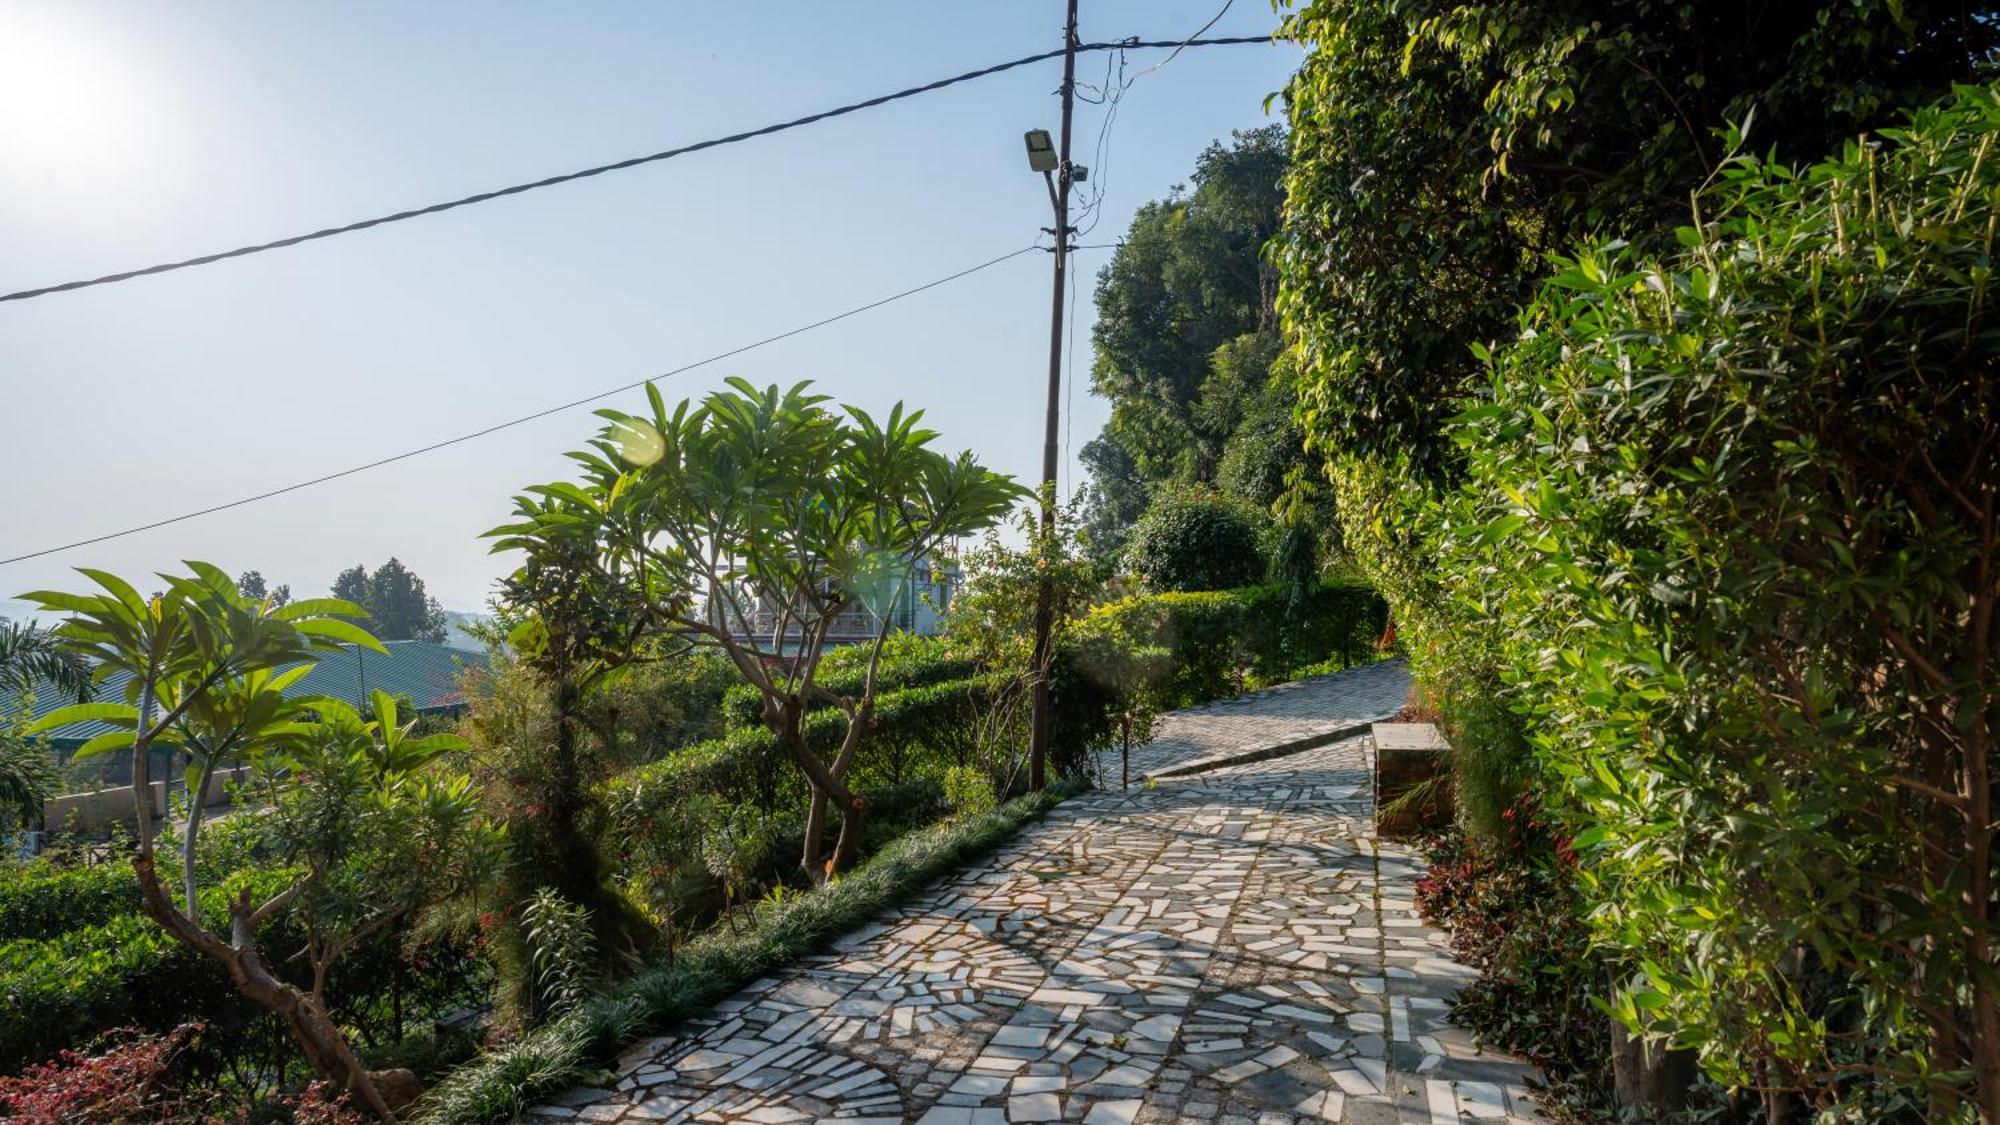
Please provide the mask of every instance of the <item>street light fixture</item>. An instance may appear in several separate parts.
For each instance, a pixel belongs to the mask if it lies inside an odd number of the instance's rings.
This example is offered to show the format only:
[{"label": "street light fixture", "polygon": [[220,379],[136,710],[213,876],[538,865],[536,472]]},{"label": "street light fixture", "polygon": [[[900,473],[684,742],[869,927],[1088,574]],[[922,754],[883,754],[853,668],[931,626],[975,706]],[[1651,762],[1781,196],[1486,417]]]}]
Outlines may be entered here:
[{"label": "street light fixture", "polygon": [[1059,167],[1059,158],[1049,131],[1040,129],[1026,131],[1025,140],[1030,168],[1034,171],[1046,173],[1054,172]]}]

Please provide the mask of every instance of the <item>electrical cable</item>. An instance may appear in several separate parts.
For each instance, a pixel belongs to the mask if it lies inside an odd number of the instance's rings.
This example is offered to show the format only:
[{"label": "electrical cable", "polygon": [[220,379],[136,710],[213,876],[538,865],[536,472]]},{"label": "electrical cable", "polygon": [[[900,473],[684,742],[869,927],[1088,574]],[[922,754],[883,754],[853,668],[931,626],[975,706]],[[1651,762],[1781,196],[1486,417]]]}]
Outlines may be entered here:
[{"label": "electrical cable", "polygon": [[1175,48],[1166,58],[1133,76],[1134,83],[1139,78],[1163,68],[1174,60],[1184,47],[1197,44],[1200,37],[1221,20],[1233,5],[1234,0],[1225,0],[1222,6],[1209,21],[1187,38],[1180,46]]},{"label": "electrical cable", "polygon": [[291,493],[463,443],[635,389],[655,380],[662,380],[772,344],[955,281],[1044,247],[1036,243],[860,306],[683,365],[643,379],[476,430],[317,477],[187,513],[7,558],[0,558],[0,566],[20,562],[132,535]]},{"label": "electrical cable", "polygon": [[[613,162],[275,240],[99,276],[0,294],[0,302],[19,301],[206,265],[399,222],[733,144],[793,129],[1062,56],[1065,51],[1058,49],[1019,58],[770,125]],[[1225,45],[1275,42],[1270,36],[1246,36],[1176,41],[1126,41],[1079,44],[1078,53],[1129,48],[1174,48],[1175,54],[1187,46]]]}]

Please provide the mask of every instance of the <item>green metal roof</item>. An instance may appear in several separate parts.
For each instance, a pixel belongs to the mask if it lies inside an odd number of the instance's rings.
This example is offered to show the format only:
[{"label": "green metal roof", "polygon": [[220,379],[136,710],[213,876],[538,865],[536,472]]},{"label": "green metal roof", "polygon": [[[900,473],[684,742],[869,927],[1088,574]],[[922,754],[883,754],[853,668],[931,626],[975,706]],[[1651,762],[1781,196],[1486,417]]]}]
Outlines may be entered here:
[{"label": "green metal roof", "polygon": [[[420,641],[385,641],[386,655],[354,647],[324,654],[310,672],[286,690],[287,697],[330,696],[363,706],[369,693],[378,689],[409,700],[419,713],[451,710],[467,705],[461,682],[466,670],[487,668],[488,654]],[[56,749],[72,749],[113,728],[99,720],[65,725],[40,737]],[[31,719],[73,702],[44,685],[37,688],[32,702]],[[97,700],[124,702],[129,674],[121,672],[108,677],[93,694]],[[0,698],[0,713],[13,717],[19,710],[19,700]]]}]

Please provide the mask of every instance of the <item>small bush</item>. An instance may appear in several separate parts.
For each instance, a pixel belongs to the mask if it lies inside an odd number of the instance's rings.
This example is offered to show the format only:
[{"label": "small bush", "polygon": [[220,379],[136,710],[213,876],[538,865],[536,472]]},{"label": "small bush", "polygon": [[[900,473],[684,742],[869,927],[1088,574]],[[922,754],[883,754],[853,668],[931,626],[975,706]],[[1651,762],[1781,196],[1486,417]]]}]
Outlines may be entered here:
[{"label": "small bush", "polygon": [[1241,507],[1212,493],[1184,492],[1167,494],[1154,501],[1135,526],[1125,549],[1125,565],[1154,591],[1204,591],[1232,589],[1257,583],[1264,578],[1267,568],[1257,526]]},{"label": "small bush", "polygon": [[943,783],[943,799],[956,816],[980,816],[990,812],[996,804],[992,780],[983,769],[967,766],[956,766],[947,771]]}]

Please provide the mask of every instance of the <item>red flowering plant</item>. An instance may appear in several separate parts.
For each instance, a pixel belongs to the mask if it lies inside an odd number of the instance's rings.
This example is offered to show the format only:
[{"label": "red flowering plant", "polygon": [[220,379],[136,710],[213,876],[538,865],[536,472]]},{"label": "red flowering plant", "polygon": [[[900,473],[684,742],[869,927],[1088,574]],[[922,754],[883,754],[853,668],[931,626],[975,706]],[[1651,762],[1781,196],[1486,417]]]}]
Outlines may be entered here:
[{"label": "red flowering plant", "polygon": [[180,1121],[198,1117],[202,1107],[176,1083],[176,1064],[184,1048],[204,1030],[201,1024],[186,1024],[157,1036],[130,1029],[107,1031],[100,1038],[93,1051],[63,1050],[53,1060],[28,1066],[17,1076],[0,1076],[0,1118],[25,1125],[64,1125],[71,1122],[130,1123]]},{"label": "red flowering plant", "polygon": [[327,1083],[316,1081],[311,1083],[303,1094],[285,1100],[292,1113],[292,1125],[365,1125],[372,1119],[353,1107],[351,1094],[336,1091]]}]

